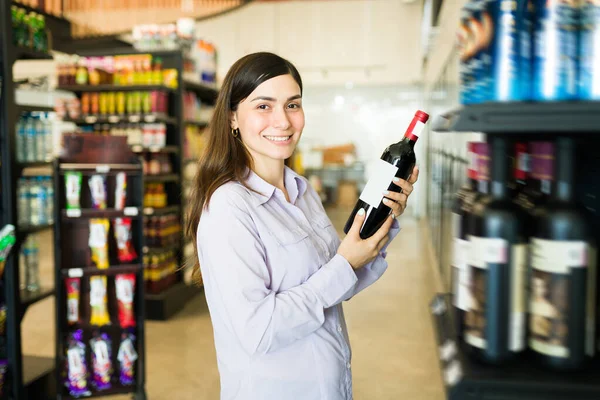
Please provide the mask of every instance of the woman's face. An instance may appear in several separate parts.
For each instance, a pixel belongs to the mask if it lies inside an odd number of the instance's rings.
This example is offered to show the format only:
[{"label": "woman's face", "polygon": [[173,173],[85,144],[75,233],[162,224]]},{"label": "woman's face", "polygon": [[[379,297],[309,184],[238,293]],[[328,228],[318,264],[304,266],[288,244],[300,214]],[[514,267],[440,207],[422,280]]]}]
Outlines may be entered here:
[{"label": "woman's face", "polygon": [[253,157],[255,161],[284,160],[291,156],[301,136],[305,124],[300,87],[290,74],[272,78],[262,83],[245,99],[239,105],[237,111],[233,113],[232,128],[239,129],[241,138]]}]

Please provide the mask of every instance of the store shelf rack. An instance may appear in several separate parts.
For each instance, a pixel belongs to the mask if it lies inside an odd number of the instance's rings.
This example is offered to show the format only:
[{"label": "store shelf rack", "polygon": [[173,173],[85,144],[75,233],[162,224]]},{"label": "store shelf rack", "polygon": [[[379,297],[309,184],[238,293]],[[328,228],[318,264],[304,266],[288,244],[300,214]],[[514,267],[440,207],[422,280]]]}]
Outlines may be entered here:
[{"label": "store shelf rack", "polygon": [[107,115],[101,115],[97,116],[93,115],[83,116],[80,118],[75,119],[67,118],[63,118],[63,122],[70,122],[79,125],[102,124],[136,123],[144,122],[149,123],[162,122],[168,124],[177,124],[177,119],[164,113],[149,113],[145,114]]},{"label": "store shelf rack", "polygon": [[[596,150],[600,144],[600,102],[551,102],[547,103],[492,103],[464,106],[438,116],[434,116],[430,129],[436,133],[484,133],[488,139],[500,136],[509,142],[537,140],[553,140],[561,136],[575,137],[577,145],[576,190],[578,199],[588,210],[596,242],[600,244],[600,186],[597,177],[600,172],[600,156]],[[556,400],[575,399],[588,400],[600,398],[600,359],[597,355],[585,369],[574,372],[559,372],[543,368],[526,353],[515,361],[504,366],[495,366],[480,364],[470,357],[456,337],[449,294],[439,294],[432,300],[430,308],[444,385],[448,400],[480,400],[494,398],[508,398],[516,400],[528,400],[533,399]],[[451,182],[457,175],[452,166],[457,164],[453,155],[439,149],[429,148],[429,152],[438,165],[433,169],[438,181],[440,208],[432,218],[437,219],[432,236],[436,244],[444,243],[451,233],[444,219],[446,199],[451,198],[457,187]],[[440,251],[440,263],[446,263],[448,246]],[[467,164],[459,160],[462,167]],[[600,327],[600,317],[596,325]]]},{"label": "store shelf rack", "polygon": [[[64,136],[63,152],[54,165],[55,183],[55,250],[56,326],[56,356],[55,363],[56,373],[57,400],[72,399],[62,382],[62,372],[66,363],[65,339],[75,329],[83,329],[86,345],[93,331],[105,332],[112,339],[113,371],[119,371],[116,356],[122,331],[117,320],[116,289],[115,276],[121,274],[135,274],[136,279],[133,300],[137,358],[135,368],[135,383],[131,386],[121,386],[116,378],[111,380],[112,388],[105,391],[93,392],[91,397],[101,397],[118,394],[134,394],[135,399],[146,400],[145,375],[145,295],[143,253],[144,242],[142,218],[142,209],[144,180],[141,163],[136,154],[129,149],[126,137],[70,134]],[[106,175],[107,205],[114,206],[115,181],[114,175],[118,172],[125,172],[127,185],[126,194],[126,206],[122,211],[114,208],[100,209],[90,209],[91,199],[85,188],[90,174]],[[108,311],[111,318],[110,326],[96,327],[89,325],[89,296],[91,276],[105,276],[107,280]],[[107,234],[107,243],[110,266],[106,269],[99,269],[93,265],[88,240],[90,236],[90,218],[104,218],[109,220],[110,228]],[[119,263],[116,253],[117,244],[114,238],[114,220],[121,217],[131,218],[131,240],[137,256],[130,264]],[[80,296],[79,309],[82,322],[76,326],[69,326],[67,319],[67,295],[64,282],[67,277],[80,278]],[[75,211],[66,209],[65,175],[69,171],[80,171],[84,177],[81,186],[80,202],[83,208]]]}]

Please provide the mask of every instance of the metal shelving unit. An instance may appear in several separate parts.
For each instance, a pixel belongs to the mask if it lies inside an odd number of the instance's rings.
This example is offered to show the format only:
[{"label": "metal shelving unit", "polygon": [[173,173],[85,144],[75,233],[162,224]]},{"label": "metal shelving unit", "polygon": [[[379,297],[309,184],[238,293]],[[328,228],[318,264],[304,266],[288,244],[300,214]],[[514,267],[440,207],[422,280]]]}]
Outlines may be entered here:
[{"label": "metal shelving unit", "polygon": [[[488,141],[493,137],[503,136],[508,141],[552,140],[560,136],[575,137],[577,144],[577,197],[590,212],[590,221],[596,234],[596,242],[600,244],[600,185],[597,178],[600,168],[600,156],[596,150],[600,144],[600,102],[556,102],[552,103],[492,103],[464,106],[435,118],[432,125],[432,131],[460,133],[478,132],[485,133]],[[497,398],[520,400],[542,399],[547,400],[562,400],[566,399],[593,400],[600,398],[600,357],[596,357],[590,364],[580,371],[560,372],[542,368],[534,362],[528,353],[518,357],[514,362],[500,367],[483,364],[471,359],[455,334],[450,294],[441,293],[433,299],[430,308],[444,385],[448,400],[479,400]],[[441,198],[454,193],[452,168],[443,163],[454,164],[449,154],[435,154],[437,164],[443,164],[440,178]],[[434,240],[443,241],[444,237],[451,234],[449,230],[438,227],[438,233],[433,232]],[[598,318],[596,332],[600,327],[600,318]]]}]

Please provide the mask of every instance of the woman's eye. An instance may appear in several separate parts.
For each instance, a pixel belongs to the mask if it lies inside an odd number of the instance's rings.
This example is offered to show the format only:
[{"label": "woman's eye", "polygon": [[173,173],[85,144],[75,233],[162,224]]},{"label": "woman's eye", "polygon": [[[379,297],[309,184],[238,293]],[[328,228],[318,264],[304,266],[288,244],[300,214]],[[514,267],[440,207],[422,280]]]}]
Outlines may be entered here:
[{"label": "woman's eye", "polygon": [[300,104],[292,103],[288,105],[288,108],[295,109],[301,108],[301,105]]},{"label": "woman's eye", "polygon": [[268,105],[264,104],[259,105],[257,108],[263,110],[264,110],[268,109]]}]

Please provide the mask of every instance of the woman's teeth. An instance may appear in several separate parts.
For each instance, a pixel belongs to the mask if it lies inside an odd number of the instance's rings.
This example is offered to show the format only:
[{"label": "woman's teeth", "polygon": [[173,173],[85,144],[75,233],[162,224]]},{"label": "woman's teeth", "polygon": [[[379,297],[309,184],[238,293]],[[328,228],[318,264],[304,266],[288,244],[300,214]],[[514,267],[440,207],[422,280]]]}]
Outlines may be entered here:
[{"label": "woman's teeth", "polygon": [[273,141],[277,141],[281,142],[289,140],[292,137],[290,136],[281,137],[279,136],[264,136],[269,140]]}]

